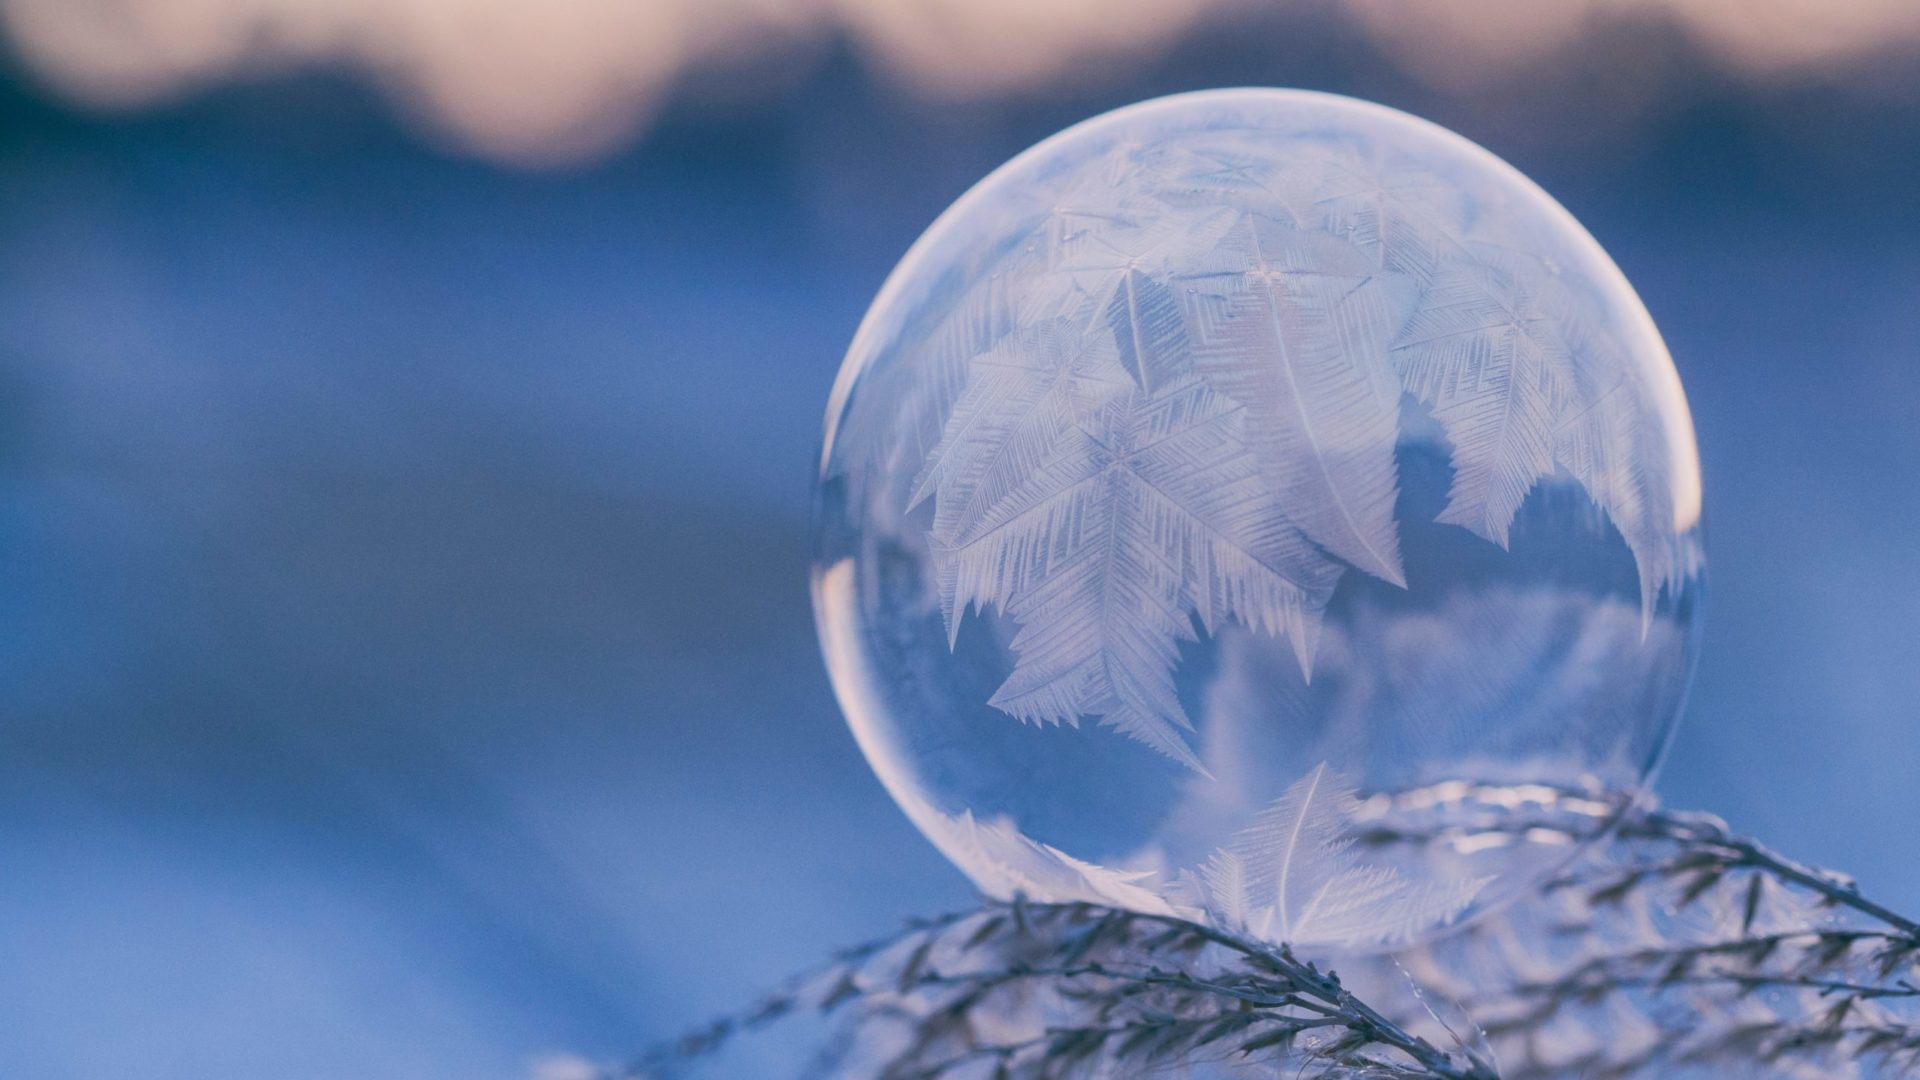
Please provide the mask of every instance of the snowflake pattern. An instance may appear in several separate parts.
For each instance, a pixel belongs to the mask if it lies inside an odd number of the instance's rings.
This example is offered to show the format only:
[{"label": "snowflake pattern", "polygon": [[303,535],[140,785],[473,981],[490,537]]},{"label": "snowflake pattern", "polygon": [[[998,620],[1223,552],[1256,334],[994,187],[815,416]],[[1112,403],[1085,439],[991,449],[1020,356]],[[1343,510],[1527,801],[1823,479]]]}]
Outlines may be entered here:
[{"label": "snowflake pattern", "polygon": [[991,704],[1031,724],[1076,724],[1089,716],[1204,774],[1174,685],[1180,645],[1229,622],[1288,638],[1303,670],[1310,670],[1319,618],[1349,568],[1404,586],[1395,509],[1403,395],[1427,409],[1451,442],[1453,482],[1440,518],[1505,548],[1521,505],[1541,481],[1563,475],[1582,487],[1627,542],[1638,568],[1643,614],[1690,570],[1672,517],[1664,445],[1639,377],[1552,259],[1527,253],[1525,238],[1494,234],[1451,183],[1413,163],[1314,140],[1280,155],[1256,131],[1215,130],[1117,146],[1053,182],[1059,197],[1037,211],[922,347],[930,368],[903,412],[914,475],[907,508],[931,504],[930,543],[949,640],[971,613],[992,609],[1015,623],[1013,669]]}]

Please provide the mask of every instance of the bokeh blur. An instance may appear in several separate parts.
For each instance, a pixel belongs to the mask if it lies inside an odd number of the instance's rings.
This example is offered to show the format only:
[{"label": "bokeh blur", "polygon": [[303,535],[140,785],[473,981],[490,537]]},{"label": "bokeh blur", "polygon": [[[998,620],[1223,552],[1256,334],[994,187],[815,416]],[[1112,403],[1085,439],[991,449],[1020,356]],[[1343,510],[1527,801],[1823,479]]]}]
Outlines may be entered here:
[{"label": "bokeh blur", "polygon": [[1846,868],[1895,906],[1920,906],[1920,315],[1920,8],[1904,0],[571,0],[0,0],[0,927],[0,1075],[26,1077],[560,1077],[636,1050],[903,916],[965,904],[968,889],[881,793],[839,720],[815,648],[804,584],[806,508],[825,395],[854,326],[893,261],[950,200],[1011,154],[1078,118],[1163,92],[1240,83],[1311,87],[1376,99],[1451,126],[1519,165],[1586,223],[1633,280],[1667,337],[1694,407],[1706,471],[1712,595],[1696,693],[1659,786],[1669,802],[1713,809],[1792,854]]}]

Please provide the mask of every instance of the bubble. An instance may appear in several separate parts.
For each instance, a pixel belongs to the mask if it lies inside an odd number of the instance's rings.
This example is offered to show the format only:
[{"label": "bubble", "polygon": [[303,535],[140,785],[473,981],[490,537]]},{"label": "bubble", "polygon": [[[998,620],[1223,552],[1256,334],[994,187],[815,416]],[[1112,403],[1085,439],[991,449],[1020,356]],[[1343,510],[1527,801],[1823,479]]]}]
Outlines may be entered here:
[{"label": "bubble", "polygon": [[886,788],[925,835],[991,897],[1111,903],[1304,946],[1366,951],[1421,940],[1540,884],[1643,789],[1667,742],[1691,672],[1704,571],[1697,452],[1681,385],[1651,319],[1614,264],[1565,210],[1507,164],[1444,129],[1374,104],[1299,91],[1233,89],[1159,99],[1098,117],[1047,140],[991,174],[942,215],[898,265],[860,326],[831,397],[816,503],[813,572],[817,619],[832,680],[855,736]]}]

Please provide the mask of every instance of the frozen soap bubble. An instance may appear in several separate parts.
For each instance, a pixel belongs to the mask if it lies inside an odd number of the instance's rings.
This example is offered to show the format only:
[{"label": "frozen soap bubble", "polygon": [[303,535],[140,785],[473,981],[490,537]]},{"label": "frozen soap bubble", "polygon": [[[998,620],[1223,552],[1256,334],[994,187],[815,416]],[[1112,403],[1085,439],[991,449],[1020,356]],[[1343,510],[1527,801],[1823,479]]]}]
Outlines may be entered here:
[{"label": "frozen soap bubble", "polygon": [[1649,316],[1614,264],[1567,212],[1507,164],[1446,130],[1374,104],[1297,91],[1230,90],[1170,97],[1109,113],[1049,139],[990,175],[937,220],[892,273],[857,333],[830,401],[818,496],[814,572],[817,618],[835,688],[859,743],[889,791],[921,830],[989,896],[1108,903],[1325,949],[1379,949],[1420,939],[1539,884],[1645,784],[1669,737],[1691,672],[1703,569],[1697,448],[1679,380]]}]

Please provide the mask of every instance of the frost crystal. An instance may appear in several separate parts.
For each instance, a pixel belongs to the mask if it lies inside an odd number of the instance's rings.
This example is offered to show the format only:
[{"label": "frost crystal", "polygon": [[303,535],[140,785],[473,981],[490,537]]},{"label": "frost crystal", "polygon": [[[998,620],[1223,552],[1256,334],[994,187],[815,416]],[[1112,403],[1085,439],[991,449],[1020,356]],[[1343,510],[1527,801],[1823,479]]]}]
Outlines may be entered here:
[{"label": "frost crystal", "polygon": [[1457,916],[1486,884],[1486,879],[1454,878],[1434,883],[1410,879],[1389,867],[1366,864],[1350,850],[1355,841],[1350,817],[1360,803],[1351,780],[1322,763],[1302,778],[1197,870],[1178,881],[1174,890],[1194,899],[1214,923],[1243,929],[1257,937],[1296,945],[1355,946],[1398,943]]},{"label": "frost crystal", "polygon": [[[1552,200],[1492,155],[1430,124],[1365,103],[1298,91],[1236,90],[1177,96],[1118,111],[1053,137],[983,180],[928,230],[888,279],[855,336],[830,402],[814,510],[814,598],[823,651],[850,728],[878,777],[922,832],[991,897],[1169,913],[1246,939],[1348,953],[1404,949],[1537,887],[1565,864],[1584,836],[1526,829],[1488,839],[1459,832],[1534,813],[1541,792],[1580,792],[1615,806],[1637,796],[1673,725],[1691,669],[1703,578],[1698,461],[1679,379],[1644,307],[1601,248]],[[1417,831],[1463,842],[1409,846],[1391,838]]]},{"label": "frost crystal", "polygon": [[1583,488],[1633,551],[1645,610],[1690,570],[1677,543],[1662,434],[1647,422],[1646,391],[1549,258],[1490,230],[1447,182],[1410,163],[1318,142],[1277,155],[1254,132],[1229,129],[1146,144],[1122,142],[1068,183],[929,340],[930,373],[907,402],[922,447],[908,508],[933,501],[931,538],[950,643],[970,611],[995,610],[1016,622],[1014,670],[991,703],[1034,724],[1074,724],[1088,715],[1203,773],[1174,684],[1180,644],[1230,621],[1289,639],[1303,671],[1311,672],[1318,621],[1346,568],[1404,587],[1396,467],[1404,395],[1428,411],[1451,442],[1452,486],[1439,518],[1506,548],[1518,510],[1539,482],[1562,473]]}]

